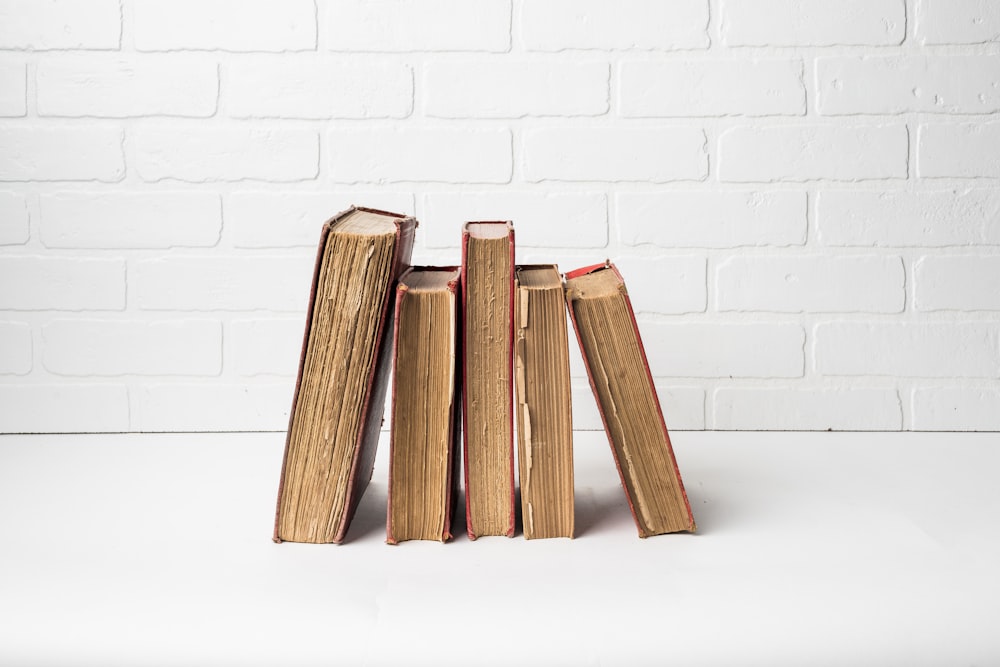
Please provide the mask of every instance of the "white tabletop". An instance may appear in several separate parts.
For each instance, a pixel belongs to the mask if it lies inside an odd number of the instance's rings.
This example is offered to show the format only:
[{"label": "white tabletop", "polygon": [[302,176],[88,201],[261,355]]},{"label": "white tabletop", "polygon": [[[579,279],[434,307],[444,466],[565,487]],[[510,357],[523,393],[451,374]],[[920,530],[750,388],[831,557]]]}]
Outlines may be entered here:
[{"label": "white tabletop", "polygon": [[386,446],[381,448],[375,475],[344,545],[273,544],[270,540],[283,434],[2,436],[0,449],[0,665],[299,665],[320,664],[533,665],[981,665],[1000,663],[1000,434],[673,433],[675,448],[700,532],[638,539],[602,433],[577,433],[577,538],[571,541],[460,537],[448,544],[408,542],[392,548],[384,544]]}]

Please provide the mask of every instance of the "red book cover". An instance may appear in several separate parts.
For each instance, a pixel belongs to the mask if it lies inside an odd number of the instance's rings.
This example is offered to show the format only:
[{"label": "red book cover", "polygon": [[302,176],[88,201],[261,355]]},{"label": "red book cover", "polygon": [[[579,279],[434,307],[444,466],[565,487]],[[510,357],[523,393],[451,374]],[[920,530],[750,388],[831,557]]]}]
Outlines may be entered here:
[{"label": "red book cover", "polygon": [[[697,528],[672,447],[632,306],[621,274],[611,261],[603,263],[580,268],[565,274],[568,309],[587,372],[589,382],[595,397],[627,500],[641,537],[678,530],[693,531]],[[622,429],[613,427],[612,412],[615,420],[628,419],[633,405],[626,401],[605,405],[598,388],[598,381],[606,385],[608,373],[623,374],[629,372],[623,368],[607,369],[605,360],[595,358],[594,352],[588,353],[577,311],[577,301],[586,298],[585,289],[578,279],[606,271],[613,276],[614,298],[622,300],[633,332],[642,370],[641,377],[631,379],[646,383],[651,396],[651,408],[655,413],[655,419],[661,431],[665,448],[646,460],[622,462],[618,449],[623,445],[615,440],[623,438]],[[635,468],[640,468],[643,474],[659,474],[672,479],[662,480],[677,490],[682,518],[669,530],[649,530],[640,519],[641,510],[634,495],[637,475]],[[633,454],[642,451],[634,448]],[[603,323],[596,326],[604,327]]]},{"label": "red book cover", "polygon": [[[442,488],[419,488],[421,494],[442,494],[443,519],[435,538],[443,542],[452,539],[452,520],[458,492],[459,462],[458,438],[461,428],[461,385],[460,286],[460,267],[413,267],[400,276],[396,292],[393,356],[392,407],[392,423],[390,431],[390,456],[387,511],[387,543],[394,544],[403,539],[418,539],[398,534],[394,527],[394,503],[412,500],[401,494],[393,494],[400,480],[394,478],[398,457],[407,457],[400,447],[425,447],[425,458],[431,459],[437,456],[442,445],[447,449],[446,477]],[[415,298],[413,289],[445,290],[450,296],[450,353],[432,346],[428,332],[419,329],[427,325],[415,317],[415,310],[434,308],[430,304],[408,308],[408,301]],[[443,434],[443,442],[434,441],[432,436],[414,438],[399,422],[406,419],[398,402],[399,392],[419,393],[425,397],[421,409],[425,411],[439,406],[446,409],[447,432]],[[414,356],[451,361],[450,391],[439,391],[428,385],[428,375],[410,375],[415,369]],[[400,331],[414,332],[416,327],[417,345],[404,350]],[[420,280],[422,274],[436,273],[446,282],[441,286],[438,281]],[[445,328],[445,323],[434,317],[429,326]],[[411,436],[405,443],[397,438]],[[404,463],[399,469],[407,470]]]},{"label": "red book cover", "polygon": [[363,207],[353,206],[329,219],[322,227],[308,305],[303,342],[289,420],[279,486],[273,538],[276,543],[284,541],[279,531],[281,517],[282,497],[286,490],[286,474],[294,420],[303,391],[303,376],[316,304],[318,283],[328,240],[338,223],[357,210],[394,218],[396,233],[390,277],[379,315],[374,352],[375,363],[371,366],[362,403],[360,427],[356,435],[350,463],[350,472],[346,481],[344,510],[332,540],[335,544],[342,542],[362,496],[371,478],[383,415],[388,379],[391,346],[393,307],[395,281],[409,265],[417,221],[411,216]]},{"label": "red book cover", "polygon": [[[484,535],[513,536],[515,528],[515,496],[513,418],[514,272],[514,229],[509,221],[467,222],[463,228],[462,242],[463,448],[467,531],[471,540]],[[500,330],[486,330],[486,317],[479,317],[489,304],[497,305],[496,316],[504,318]],[[495,371],[493,376],[470,376],[470,366],[481,363]],[[502,253],[485,257],[485,246],[500,242],[505,244]],[[476,468],[479,460],[490,460],[494,465],[486,472]],[[490,356],[488,359],[475,359],[476,355]]]}]

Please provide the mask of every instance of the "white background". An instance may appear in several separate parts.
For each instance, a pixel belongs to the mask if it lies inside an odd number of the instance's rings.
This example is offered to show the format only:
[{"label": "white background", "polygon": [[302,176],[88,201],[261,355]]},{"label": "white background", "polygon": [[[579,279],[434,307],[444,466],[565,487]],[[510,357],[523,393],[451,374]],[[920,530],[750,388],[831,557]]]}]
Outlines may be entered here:
[{"label": "white background", "polygon": [[[413,213],[421,220],[415,262],[456,263],[462,220],[507,217],[516,223],[519,262],[557,261],[565,271],[609,257],[619,263],[631,291],[670,427],[686,429],[1000,429],[1000,188],[1000,4],[986,0],[450,0],[362,2],[358,0],[0,0],[0,431],[284,430],[315,246],[321,220],[354,202]],[[600,427],[577,362],[577,429]]]},{"label": "white background", "polygon": [[342,546],[270,542],[282,434],[210,434],[7,436],[0,438],[0,663],[20,666],[269,665],[553,665],[608,667],[759,665],[763,667],[996,665],[1000,659],[1000,537],[999,436],[995,434],[717,433],[674,432],[673,443],[700,531],[638,539],[603,433],[584,433],[575,437],[576,539],[467,538],[460,533],[452,543],[406,542],[392,548],[384,543],[388,446],[381,447],[374,477]]}]

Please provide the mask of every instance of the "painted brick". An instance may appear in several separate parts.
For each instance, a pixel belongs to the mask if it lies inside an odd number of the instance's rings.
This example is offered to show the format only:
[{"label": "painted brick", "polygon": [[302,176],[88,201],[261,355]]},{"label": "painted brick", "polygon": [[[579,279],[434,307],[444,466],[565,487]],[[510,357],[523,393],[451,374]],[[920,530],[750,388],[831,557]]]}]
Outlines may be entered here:
[{"label": "painted brick", "polygon": [[[701,430],[705,428],[705,391],[694,387],[680,387],[654,380],[654,384],[668,430]],[[572,385],[572,417],[574,431],[600,431],[604,428],[593,392],[588,382],[584,379],[574,379]]]},{"label": "painted brick", "polygon": [[135,131],[132,140],[137,172],[144,181],[153,182],[169,179],[193,182],[254,180],[288,182],[316,179],[319,172],[319,139],[316,131],[308,129],[287,129],[231,127],[211,129],[198,126],[145,127]]},{"label": "painted brick", "polygon": [[27,96],[26,89],[27,81],[26,68],[23,63],[0,62],[0,117],[22,117],[26,115],[27,109],[26,102]]},{"label": "painted brick", "polygon": [[126,285],[124,260],[47,256],[0,256],[0,309],[17,310],[68,310],[72,311],[93,310],[121,310],[125,308]]},{"label": "painted brick", "polygon": [[[226,224],[231,233],[235,246],[243,248],[266,248],[317,247],[322,224],[337,213],[355,204],[399,213],[414,214],[413,194],[393,192],[337,192],[265,192],[245,191],[233,193],[224,204]],[[423,235],[425,227],[422,223],[419,235]]]},{"label": "painted brick", "polygon": [[807,198],[804,192],[782,191],[751,191],[729,192],[675,191],[650,193],[619,193],[616,197],[616,221],[622,243],[633,246],[648,244],[666,248],[689,247],[714,248],[729,248],[745,246],[789,246],[805,244],[807,229]]},{"label": "painted brick", "polygon": [[984,310],[995,311],[1000,309],[1000,292],[997,288],[1000,283],[1000,257],[996,256],[934,256],[924,257],[916,262],[914,272],[915,295],[914,300],[916,309],[922,311],[955,310],[961,311]]},{"label": "painted brick", "polygon": [[707,261],[704,257],[686,255],[645,257],[628,256],[618,257],[614,261],[625,281],[633,308],[636,312],[645,313],[676,314],[705,312],[707,303],[706,272]]},{"label": "painted brick", "polygon": [[604,248],[608,243],[606,195],[598,193],[576,193],[509,191],[502,192],[467,192],[431,193],[424,195],[421,213],[421,235],[426,246],[434,248],[456,248],[460,246],[461,226],[465,221],[496,219],[514,221],[517,247],[580,248]]},{"label": "painted brick", "polygon": [[775,377],[796,378],[803,376],[805,333],[798,324],[773,323],[735,324],[731,322],[719,323],[690,323],[680,324],[640,321],[639,326],[652,375],[659,377],[704,377],[709,378],[754,377],[764,378]]},{"label": "painted brick", "polygon": [[872,312],[897,313],[903,310],[905,302],[905,273],[901,258],[890,256],[735,256],[724,259],[717,267],[715,277],[715,306],[721,311],[812,312]]},{"label": "painted brick", "polygon": [[313,0],[134,0],[132,9],[135,46],[140,51],[202,50],[278,52],[315,49],[317,40],[316,10]]},{"label": "painted brick", "polygon": [[1000,41],[1000,6],[993,0],[923,0],[917,7],[916,22],[916,34],[920,42],[926,44],[982,44]]},{"label": "painted brick", "polygon": [[974,122],[970,123],[938,123],[921,125],[918,132],[917,161],[917,172],[920,177],[1000,177],[1000,122]]},{"label": "painted brick", "polygon": [[729,60],[689,60],[682,61],[626,61],[621,64],[618,85],[618,103],[621,114],[626,117],[693,117],[795,115],[804,115],[806,111],[806,93],[803,81],[803,66],[800,60],[751,59]]},{"label": "painted brick", "polygon": [[465,60],[432,62],[426,65],[423,84],[424,110],[427,116],[446,118],[518,118],[528,116],[597,116],[608,112],[609,68],[606,62],[485,61],[479,62]]},{"label": "painted brick", "polygon": [[215,113],[218,94],[218,71],[214,62],[197,59],[162,56],[110,60],[78,57],[72,59],[46,60],[39,62],[36,71],[37,103],[39,116],[82,117],[86,116],[119,118],[151,115],[207,117]]},{"label": "painted brick", "polygon": [[408,181],[441,182],[504,183],[510,180],[512,172],[511,132],[507,129],[419,128],[380,126],[334,129],[328,135],[331,176],[335,182],[391,182]]},{"label": "painted brick", "polygon": [[9,126],[0,128],[0,146],[5,147],[0,153],[0,181],[89,181],[118,182],[125,176],[122,130],[105,126]]},{"label": "painted brick", "polygon": [[133,430],[151,432],[186,430],[194,431],[283,431],[287,429],[293,389],[291,382],[262,384],[148,384],[129,390],[129,400]]},{"label": "painted brick", "polygon": [[229,311],[269,310],[274,311],[305,311],[314,264],[314,254],[294,256],[252,256],[231,257],[209,256],[190,257],[176,256],[136,261],[130,273],[130,294],[135,306],[144,310]]},{"label": "painted brick", "polygon": [[845,45],[899,45],[905,37],[906,18],[904,0],[840,0],[834,3],[823,0],[721,0],[721,31],[723,43],[729,46],[822,46]]},{"label": "painted brick", "polygon": [[857,388],[845,389],[808,389],[797,387],[776,388],[721,388],[716,390],[712,398],[713,410],[713,429],[725,430],[898,430],[902,428],[902,411],[899,396],[894,389]]},{"label": "painted brick", "polygon": [[53,320],[42,328],[43,364],[51,373],[73,376],[117,376],[131,374],[157,376],[215,376],[221,371],[222,330],[220,322],[204,320],[175,320],[153,322],[81,319],[77,320]]},{"label": "painted brick", "polygon": [[127,389],[124,385],[108,384],[30,384],[14,385],[0,385],[0,433],[107,432],[125,432],[129,430],[129,413]]},{"label": "painted brick", "polygon": [[915,389],[912,396],[912,429],[930,431],[1000,431],[1000,391],[993,387],[943,386],[941,387],[923,387]]},{"label": "painted brick", "polygon": [[401,118],[411,115],[413,104],[413,73],[411,67],[400,63],[358,62],[338,59],[295,56],[278,60],[267,58],[250,58],[231,61],[226,75],[225,100],[229,115],[240,118],[291,118],[314,119],[347,118]]},{"label": "painted brick", "polygon": [[26,202],[24,197],[15,193],[0,191],[0,245],[18,245],[26,243],[30,237],[30,221]]},{"label": "painted brick", "polygon": [[231,323],[227,340],[225,364],[227,371],[232,370],[242,376],[273,375],[293,377],[297,374],[300,354],[303,343],[305,321],[304,317],[238,320]]},{"label": "painted brick", "polygon": [[655,0],[621,0],[612,4],[598,0],[547,0],[543,2],[526,2],[522,4],[520,30],[524,45],[530,50],[547,51],[559,51],[567,49],[699,49],[709,47],[707,31],[709,16],[709,3],[705,0],[674,0],[670,2],[659,2]]},{"label": "painted brick", "polygon": [[706,427],[705,418],[705,390],[695,387],[680,387],[654,380],[654,384],[668,430],[702,430]]},{"label": "painted brick", "polygon": [[525,178],[530,181],[631,181],[664,182],[683,180],[704,180],[709,173],[705,134],[701,129],[688,127],[626,128],[593,127],[587,128],[562,127],[528,129],[523,136]]},{"label": "painted brick", "polygon": [[40,228],[42,244],[51,248],[158,248],[214,246],[220,238],[222,223],[220,195],[207,192],[138,192],[128,191],[98,194],[67,192],[41,195],[39,204],[41,223]]},{"label": "painted brick", "polygon": [[910,112],[962,114],[967,113],[989,113],[1000,110],[1000,71],[993,56],[898,56],[894,57],[839,57],[818,59],[816,66],[817,106],[820,114],[893,114]]},{"label": "painted brick", "polygon": [[325,23],[328,36],[328,48],[337,51],[403,52],[414,51],[473,51],[506,52],[510,46],[510,24],[511,8],[509,0],[385,0],[381,2],[369,2],[365,0],[331,0],[328,4],[328,19]]},{"label": "painted brick", "polygon": [[33,363],[33,351],[31,329],[29,324],[22,322],[0,321],[0,375],[8,374],[23,375],[31,371]]},{"label": "painted brick", "polygon": [[28,49],[37,51],[63,49],[119,49],[121,38],[121,13],[119,0],[89,0],[83,3],[76,0],[49,0],[43,3],[36,0],[1,0],[0,5],[0,49]]},{"label": "painted brick", "polygon": [[856,126],[834,125],[808,126],[789,125],[785,126],[739,126],[725,131],[719,138],[719,178],[724,181],[747,182],[789,181],[802,182],[819,179],[843,181],[895,178],[907,178],[908,142],[907,128],[902,125],[878,126]]},{"label": "painted brick", "polygon": [[941,377],[1000,377],[1000,350],[997,326],[975,322],[945,322],[923,323],[897,322],[825,322],[817,325],[815,331],[815,360],[817,372],[826,375],[855,376]]},{"label": "painted brick", "polygon": [[1000,245],[1000,191],[986,188],[949,190],[895,191],[823,191],[817,196],[817,216],[820,241],[826,245],[839,246],[937,247],[959,245]]}]

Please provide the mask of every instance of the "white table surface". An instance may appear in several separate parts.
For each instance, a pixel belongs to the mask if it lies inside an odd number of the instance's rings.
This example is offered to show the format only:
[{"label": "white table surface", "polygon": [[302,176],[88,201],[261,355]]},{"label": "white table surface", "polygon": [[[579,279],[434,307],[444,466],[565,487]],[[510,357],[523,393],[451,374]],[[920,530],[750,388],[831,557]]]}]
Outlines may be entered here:
[{"label": "white table surface", "polygon": [[715,433],[677,432],[673,441],[700,529],[698,533],[638,539],[602,433],[577,433],[576,495],[578,536],[575,540],[458,539],[448,544],[408,542],[393,548],[384,544],[385,452],[382,446],[373,480],[344,545],[273,544],[270,539],[283,434],[0,436],[0,658],[1,665],[291,665],[335,664],[506,665],[999,665],[1000,654],[1000,434]]}]

